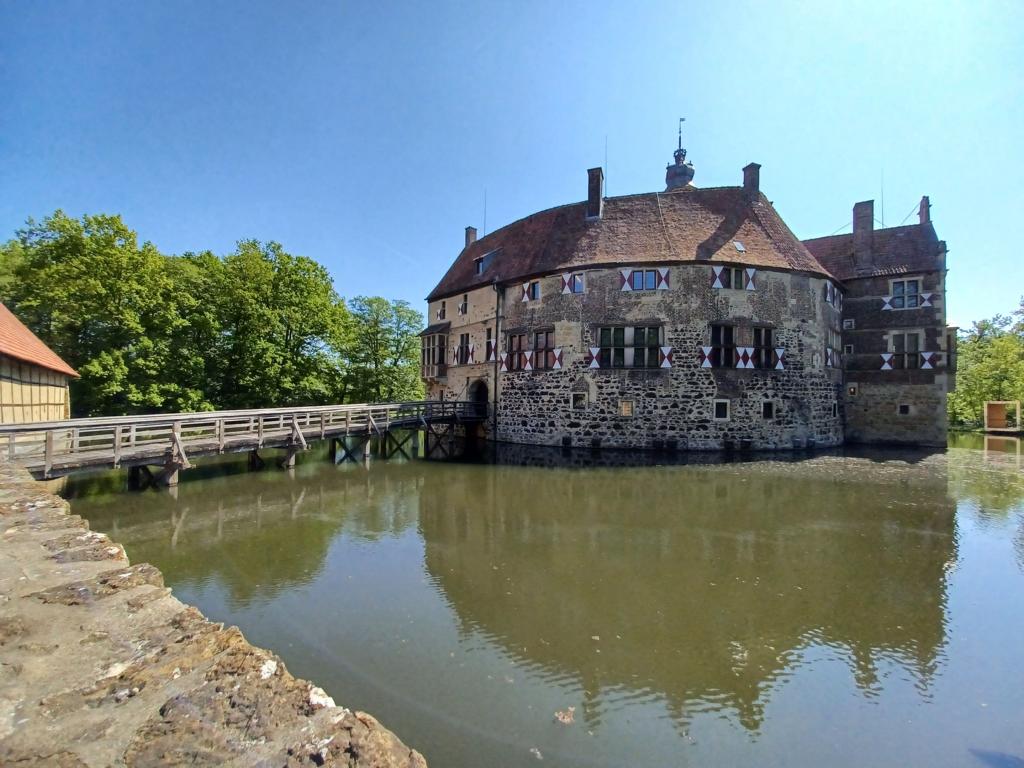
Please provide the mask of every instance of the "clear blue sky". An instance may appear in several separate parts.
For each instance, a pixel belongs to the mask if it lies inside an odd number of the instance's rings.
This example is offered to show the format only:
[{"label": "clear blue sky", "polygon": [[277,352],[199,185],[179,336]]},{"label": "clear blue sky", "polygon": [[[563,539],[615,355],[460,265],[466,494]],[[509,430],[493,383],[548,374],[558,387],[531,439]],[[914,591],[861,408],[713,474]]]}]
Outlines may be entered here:
[{"label": "clear blue sky", "polygon": [[801,238],[830,234],[849,223],[854,201],[878,197],[884,170],[885,224],[897,225],[928,193],[937,230],[950,247],[949,320],[959,324],[1018,307],[1024,285],[1017,223],[1024,215],[1024,3],[885,2],[840,8],[838,3],[529,2],[487,3],[225,2],[31,2],[0,0],[0,237],[10,237],[28,216],[114,212],[166,253],[207,249],[226,254],[240,238],[273,239],[328,266],[342,295],[373,294],[409,299],[417,308],[461,248],[465,225],[482,226],[485,187],[489,230],[534,211],[585,198],[586,168],[603,164],[608,144],[608,194],[661,190],[680,115],[687,116],[685,136],[699,186],[738,185],[746,162],[762,163],[762,188]]}]

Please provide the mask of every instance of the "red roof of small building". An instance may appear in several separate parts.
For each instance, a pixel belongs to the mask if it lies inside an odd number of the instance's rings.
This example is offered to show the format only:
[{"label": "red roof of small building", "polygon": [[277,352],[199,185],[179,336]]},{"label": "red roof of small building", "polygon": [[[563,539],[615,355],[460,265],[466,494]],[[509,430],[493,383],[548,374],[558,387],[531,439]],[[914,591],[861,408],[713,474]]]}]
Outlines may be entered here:
[{"label": "red roof of small building", "polygon": [[75,377],[80,376],[76,371],[47,346],[2,303],[0,303],[0,353],[22,361]]},{"label": "red roof of small building", "polygon": [[833,275],[844,281],[852,278],[904,274],[939,270],[944,267],[938,257],[945,249],[945,244],[939,241],[932,225],[927,223],[887,228],[872,231],[872,264],[855,263],[853,233],[804,240],[803,244]]},{"label": "red roof of small building", "polygon": [[[427,298],[428,302],[495,282],[501,283],[580,267],[694,262],[731,263],[746,266],[808,272],[825,276],[831,276],[784,223],[764,194],[749,195],[742,187],[696,188],[692,186],[665,192],[605,198],[601,218],[586,220],[586,202],[575,203],[532,214],[485,236],[467,246]],[[483,274],[477,274],[475,260],[495,251]],[[739,251],[734,242],[739,242],[745,250]]]}]

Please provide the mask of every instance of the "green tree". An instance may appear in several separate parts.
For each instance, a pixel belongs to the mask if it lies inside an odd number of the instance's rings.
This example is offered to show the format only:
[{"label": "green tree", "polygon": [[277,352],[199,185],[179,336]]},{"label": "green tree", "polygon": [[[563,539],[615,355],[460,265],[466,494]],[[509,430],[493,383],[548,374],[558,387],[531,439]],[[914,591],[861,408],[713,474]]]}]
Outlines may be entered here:
[{"label": "green tree", "polygon": [[350,304],[354,327],[349,371],[350,397],[355,401],[385,402],[417,400],[423,398],[423,389],[419,374],[419,340],[417,334],[423,323],[422,315],[414,310],[405,301],[391,301],[378,297],[356,297]]},{"label": "green tree", "polygon": [[193,395],[183,391],[167,374],[168,360],[175,351],[172,341],[183,322],[178,312],[179,294],[164,267],[164,257],[149,243],[138,244],[136,234],[117,216],[101,215],[72,219],[59,210],[39,223],[31,220],[17,235],[22,253],[7,294],[23,321],[83,375],[72,383],[72,401],[76,414],[126,413],[164,409],[178,409],[194,402]]},{"label": "green tree", "polygon": [[978,424],[982,422],[984,403],[988,400],[1024,400],[1024,299],[1020,308],[1014,314],[1016,321],[1005,315],[998,315],[991,319],[975,322],[970,330],[961,334],[958,340],[958,352],[956,388],[948,397],[948,411],[951,422],[962,424]]}]

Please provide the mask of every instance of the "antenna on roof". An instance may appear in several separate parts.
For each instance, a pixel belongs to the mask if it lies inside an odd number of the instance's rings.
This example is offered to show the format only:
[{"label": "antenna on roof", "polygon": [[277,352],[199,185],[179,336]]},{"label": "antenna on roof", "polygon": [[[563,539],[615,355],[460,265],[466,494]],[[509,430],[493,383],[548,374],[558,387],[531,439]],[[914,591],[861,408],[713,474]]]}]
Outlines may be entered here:
[{"label": "antenna on roof", "polygon": [[482,229],[485,236],[487,232],[487,189],[485,186],[484,191],[483,220],[483,225]]},{"label": "antenna on roof", "polygon": [[882,228],[885,228],[884,209],[884,168],[882,168],[881,171],[880,207],[881,225]]},{"label": "antenna on roof", "polygon": [[604,178],[605,188],[604,192],[606,197],[608,194],[608,175],[609,177],[608,168],[608,137],[606,133],[605,140],[604,172]]}]

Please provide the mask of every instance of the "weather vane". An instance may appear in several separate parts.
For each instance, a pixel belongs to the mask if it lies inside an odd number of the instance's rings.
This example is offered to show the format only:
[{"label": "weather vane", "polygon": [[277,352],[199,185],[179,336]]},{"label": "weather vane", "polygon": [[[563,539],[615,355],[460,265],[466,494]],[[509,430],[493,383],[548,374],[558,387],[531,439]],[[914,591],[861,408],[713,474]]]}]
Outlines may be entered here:
[{"label": "weather vane", "polygon": [[679,119],[679,126],[678,145],[678,149],[682,149],[681,140],[682,125],[686,118],[681,116]]}]

